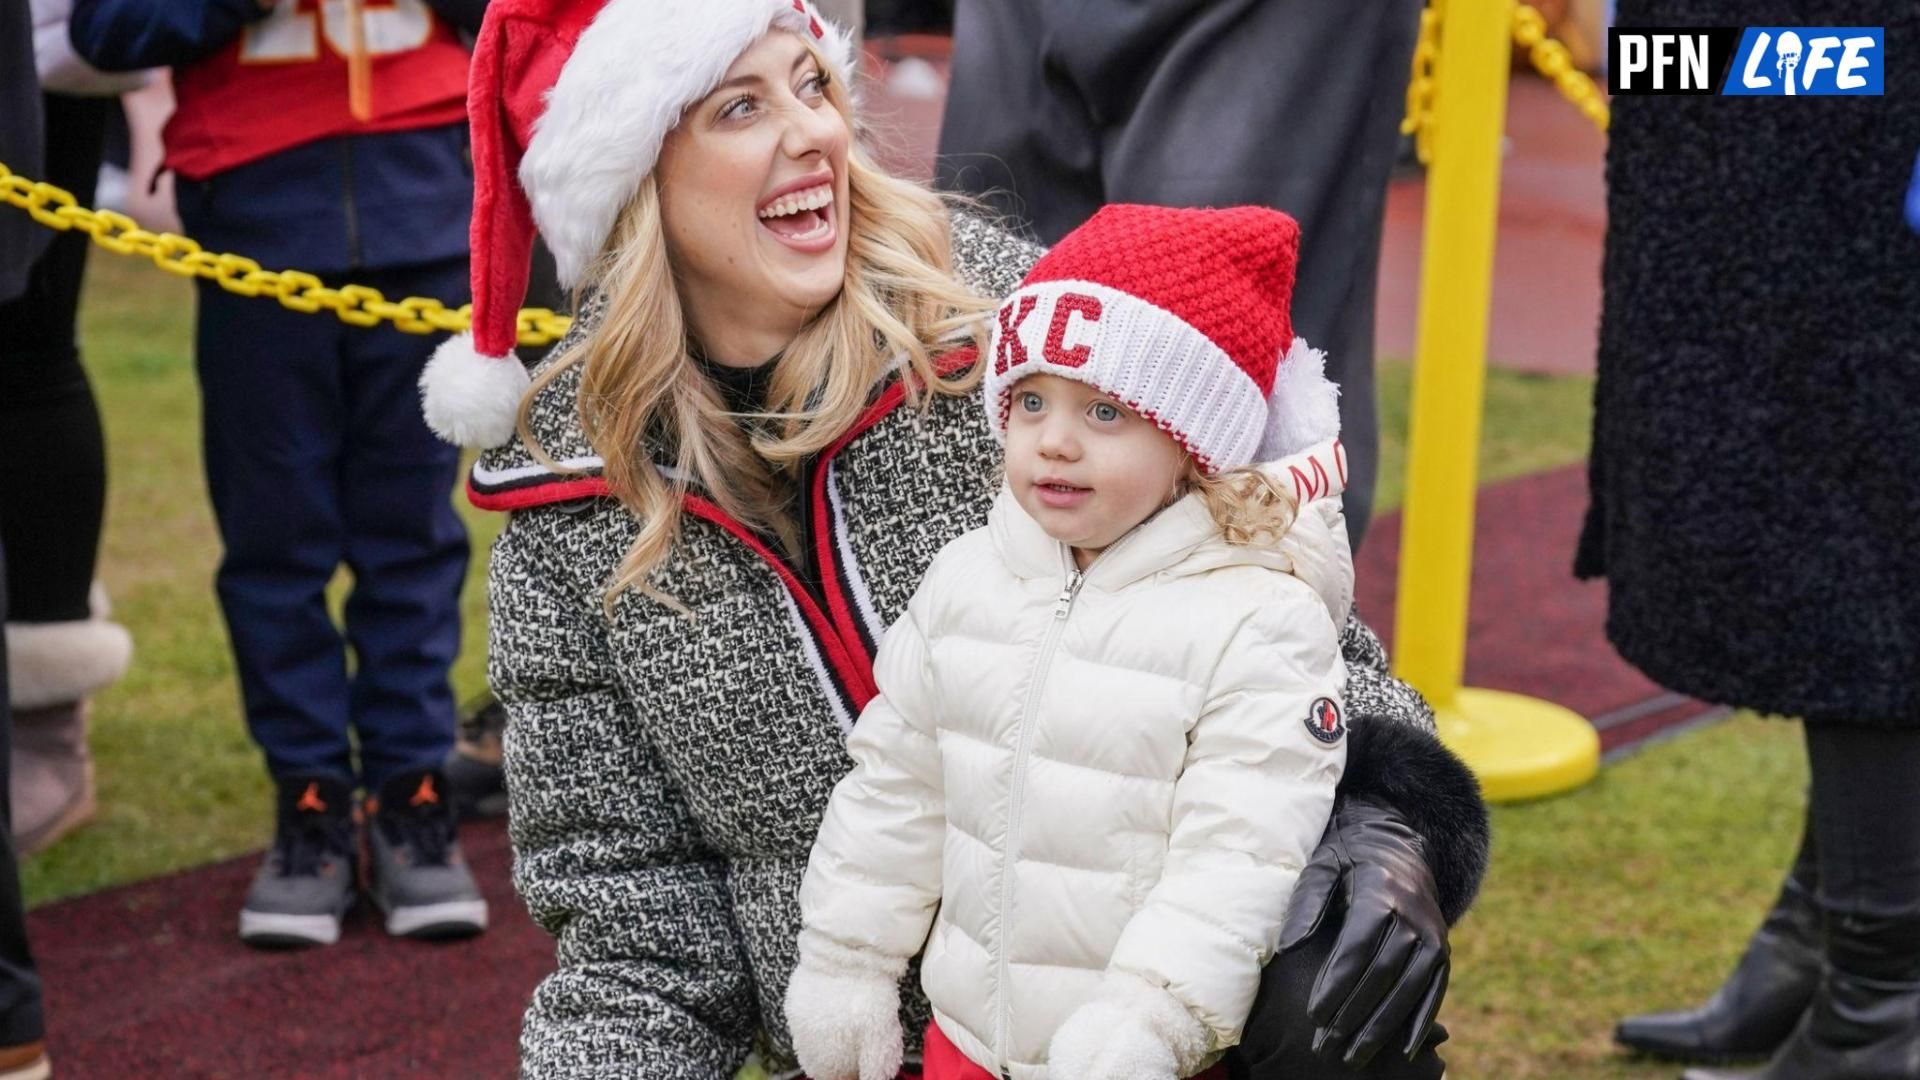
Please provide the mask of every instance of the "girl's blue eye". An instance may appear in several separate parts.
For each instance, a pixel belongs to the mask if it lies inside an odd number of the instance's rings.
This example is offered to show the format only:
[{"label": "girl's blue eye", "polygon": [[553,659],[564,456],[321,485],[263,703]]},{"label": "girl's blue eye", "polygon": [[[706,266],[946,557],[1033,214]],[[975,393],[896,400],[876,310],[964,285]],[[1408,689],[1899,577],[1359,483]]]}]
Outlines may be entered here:
[{"label": "girl's blue eye", "polygon": [[801,89],[803,95],[814,96],[823,96],[831,80],[830,76],[824,72],[815,72],[803,82]]},{"label": "girl's blue eye", "polygon": [[720,119],[736,119],[745,115],[745,111],[756,104],[755,100],[750,94],[733,100],[721,109]]},{"label": "girl's blue eye", "polygon": [[1104,423],[1116,422],[1123,417],[1120,411],[1114,404],[1103,402],[1097,402],[1092,407],[1092,414],[1097,421]]},{"label": "girl's blue eye", "polygon": [[1040,396],[1034,393],[1029,392],[1021,394],[1021,406],[1024,411],[1036,413],[1042,410],[1044,403]]}]

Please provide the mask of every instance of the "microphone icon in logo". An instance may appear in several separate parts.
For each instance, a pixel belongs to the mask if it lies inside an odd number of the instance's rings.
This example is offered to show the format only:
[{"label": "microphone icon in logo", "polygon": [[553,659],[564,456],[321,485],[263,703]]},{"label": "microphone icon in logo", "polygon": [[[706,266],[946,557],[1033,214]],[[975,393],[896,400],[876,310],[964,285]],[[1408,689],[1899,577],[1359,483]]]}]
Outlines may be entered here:
[{"label": "microphone icon in logo", "polygon": [[1787,96],[1795,96],[1794,73],[1800,60],[1802,44],[1798,35],[1789,30],[1781,33],[1776,46],[1777,56],[1776,71],[1781,75],[1784,85],[1784,91]]}]

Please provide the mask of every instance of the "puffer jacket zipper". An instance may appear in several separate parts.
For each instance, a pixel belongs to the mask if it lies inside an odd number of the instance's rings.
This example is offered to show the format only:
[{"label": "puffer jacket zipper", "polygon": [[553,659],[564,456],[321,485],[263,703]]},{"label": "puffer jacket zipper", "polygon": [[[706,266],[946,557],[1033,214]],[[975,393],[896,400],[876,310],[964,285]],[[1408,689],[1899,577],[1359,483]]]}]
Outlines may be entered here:
[{"label": "puffer jacket zipper", "polygon": [[1065,577],[1038,655],[1017,730],[1013,776],[1009,799],[1006,848],[1001,869],[999,954],[997,960],[995,1055],[1002,1078],[1011,1077],[1008,1047],[1010,1009],[1008,948],[1011,935],[1010,907],[1029,751],[1029,739],[1053,658],[1078,595],[1093,567],[1139,531],[1134,529],[1101,552],[1084,571],[1075,566],[1069,546],[1060,545]]}]

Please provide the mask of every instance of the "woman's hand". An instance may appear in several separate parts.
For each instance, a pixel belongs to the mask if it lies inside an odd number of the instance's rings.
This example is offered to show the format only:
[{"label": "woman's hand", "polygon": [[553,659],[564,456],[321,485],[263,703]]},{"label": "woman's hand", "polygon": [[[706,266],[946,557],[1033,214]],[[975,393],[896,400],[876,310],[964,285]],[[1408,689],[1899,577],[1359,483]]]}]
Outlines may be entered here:
[{"label": "woman's hand", "polygon": [[809,1080],[895,1080],[903,1058],[903,1039],[899,1016],[898,980],[905,965],[835,946],[825,958],[819,949],[808,948],[803,940],[801,963],[789,983],[784,1005],[794,1052]]},{"label": "woman's hand", "polygon": [[1311,937],[1337,899],[1346,909],[1337,942],[1316,982],[1307,1011],[1317,1027],[1313,1050],[1323,1058],[1363,1067],[1390,1039],[1409,1058],[1417,1052],[1432,1026],[1447,987],[1450,968],[1448,929],[1420,837],[1393,811],[1361,798],[1339,802],[1321,844],[1299,879],[1282,931],[1282,951]]},{"label": "woman's hand", "polygon": [[1177,1080],[1197,1070],[1210,1045],[1207,1031],[1170,992],[1129,974],[1109,972],[1102,994],[1073,1012],[1050,1039],[1047,1070],[1053,1076],[1107,1080]]}]

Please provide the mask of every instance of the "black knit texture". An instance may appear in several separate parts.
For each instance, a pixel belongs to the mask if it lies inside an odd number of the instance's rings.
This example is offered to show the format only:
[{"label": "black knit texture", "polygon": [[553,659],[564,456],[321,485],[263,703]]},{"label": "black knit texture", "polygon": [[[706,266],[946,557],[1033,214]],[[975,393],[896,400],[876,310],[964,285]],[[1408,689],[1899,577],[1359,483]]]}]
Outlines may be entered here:
[{"label": "black knit texture", "polygon": [[1670,689],[1713,701],[1829,722],[1920,726],[1920,548],[1912,534],[1920,516],[1920,240],[1902,222],[1902,201],[1920,149],[1920,5],[1866,0],[1695,2],[1621,1],[1620,25],[1883,25],[1886,93],[1880,97],[1617,97],[1607,162],[1609,212],[1589,511],[1575,572],[1610,582],[1609,636],[1624,657]]}]

